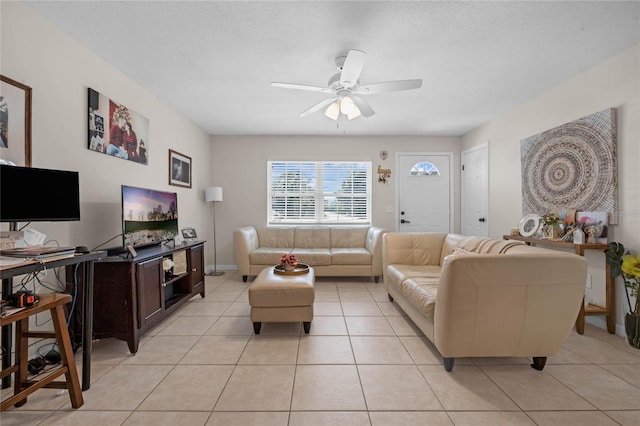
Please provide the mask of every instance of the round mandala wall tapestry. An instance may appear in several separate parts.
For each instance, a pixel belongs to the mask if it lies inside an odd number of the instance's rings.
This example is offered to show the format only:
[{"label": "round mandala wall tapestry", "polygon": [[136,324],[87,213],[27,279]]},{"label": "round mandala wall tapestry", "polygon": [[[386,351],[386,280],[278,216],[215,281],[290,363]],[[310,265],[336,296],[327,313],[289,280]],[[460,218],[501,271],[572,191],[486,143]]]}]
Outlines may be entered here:
[{"label": "round mandala wall tapestry", "polygon": [[609,213],[611,221],[615,221],[617,212],[617,169],[615,143],[615,109],[607,109],[528,138],[521,141],[522,200],[523,215],[534,213],[541,214],[552,209],[569,208],[581,211],[599,211]]}]

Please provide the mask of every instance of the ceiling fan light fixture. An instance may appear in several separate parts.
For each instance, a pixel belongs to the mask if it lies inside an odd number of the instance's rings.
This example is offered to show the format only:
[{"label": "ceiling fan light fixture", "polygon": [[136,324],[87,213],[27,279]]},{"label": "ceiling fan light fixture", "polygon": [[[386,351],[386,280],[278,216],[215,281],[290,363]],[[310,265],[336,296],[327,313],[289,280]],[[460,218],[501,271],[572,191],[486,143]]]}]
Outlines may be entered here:
[{"label": "ceiling fan light fixture", "polygon": [[349,115],[356,107],[352,99],[348,96],[345,96],[341,99],[340,104],[340,112],[341,112],[346,115]]},{"label": "ceiling fan light fixture", "polygon": [[366,56],[366,52],[352,49],[344,55],[338,56],[335,63],[339,71],[330,78],[326,87],[313,86],[291,83],[273,82],[270,86],[284,88],[325,93],[329,96],[299,114],[301,118],[320,111],[326,107],[324,114],[329,118],[335,121],[339,120],[341,114],[347,116],[349,120],[361,116],[367,118],[372,116],[376,113],[361,95],[385,93],[418,89],[422,87],[422,79],[398,80],[361,85],[359,80]]},{"label": "ceiling fan light fixture", "polygon": [[326,109],[325,114],[327,117],[333,120],[337,120],[340,112],[340,104],[338,101],[330,104],[328,108]]},{"label": "ceiling fan light fixture", "polygon": [[360,116],[361,116],[361,113],[357,106],[354,105],[354,107],[352,111],[348,114],[347,115],[348,119],[351,120]]}]

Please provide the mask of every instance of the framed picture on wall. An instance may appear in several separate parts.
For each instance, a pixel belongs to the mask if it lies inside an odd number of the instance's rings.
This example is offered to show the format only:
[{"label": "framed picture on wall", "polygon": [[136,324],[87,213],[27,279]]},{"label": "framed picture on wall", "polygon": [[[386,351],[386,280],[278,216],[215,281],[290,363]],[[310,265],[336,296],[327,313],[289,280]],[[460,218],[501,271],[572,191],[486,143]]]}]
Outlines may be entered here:
[{"label": "framed picture on wall", "polygon": [[88,87],[88,149],[115,157],[146,165],[148,164],[149,134],[149,120],[140,114]]},{"label": "framed picture on wall", "polygon": [[0,75],[0,159],[14,164],[18,166],[31,167],[31,108],[32,88],[5,76]]},{"label": "framed picture on wall", "polygon": [[192,186],[191,180],[192,176],[192,165],[191,167],[192,158],[185,155],[169,149],[169,184],[171,185],[191,188]]}]

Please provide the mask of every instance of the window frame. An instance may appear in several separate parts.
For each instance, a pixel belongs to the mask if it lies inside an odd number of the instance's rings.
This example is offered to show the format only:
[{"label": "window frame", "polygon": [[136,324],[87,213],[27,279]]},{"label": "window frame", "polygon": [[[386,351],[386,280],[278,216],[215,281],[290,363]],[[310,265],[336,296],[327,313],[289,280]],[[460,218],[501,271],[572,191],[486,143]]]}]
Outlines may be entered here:
[{"label": "window frame", "polygon": [[[350,161],[286,160],[268,160],[267,165],[267,225],[274,225],[371,225],[372,207],[372,162],[368,160]],[[275,193],[274,186],[277,178],[274,174],[274,168],[277,164],[285,168],[283,174],[297,172],[301,174],[305,172],[310,173],[312,164],[313,173],[307,177],[308,182],[298,182],[292,181],[295,189],[296,182],[299,186],[312,184],[312,191],[306,191],[301,187],[299,192],[286,192]],[[299,217],[277,219],[274,213],[274,200],[278,197],[284,197],[287,204],[287,197],[313,197],[313,217],[309,215],[309,208],[306,212],[306,219],[302,200],[299,201]],[[347,207],[351,209],[351,216],[338,213],[339,205],[335,204],[336,214],[331,217],[327,217],[326,200],[340,197],[350,198],[351,202]],[[354,172],[365,172],[364,181],[360,180],[352,181],[352,192],[342,192],[338,191],[345,181],[353,176]],[[325,176],[328,167],[343,165],[347,167],[342,172],[348,176],[339,176],[341,172],[337,170],[329,176]],[[358,214],[353,212],[364,205],[364,216],[357,220]],[[327,183],[333,180],[336,187],[328,189]],[[289,215],[285,206],[285,216]],[[290,172],[287,166],[291,166]]]}]

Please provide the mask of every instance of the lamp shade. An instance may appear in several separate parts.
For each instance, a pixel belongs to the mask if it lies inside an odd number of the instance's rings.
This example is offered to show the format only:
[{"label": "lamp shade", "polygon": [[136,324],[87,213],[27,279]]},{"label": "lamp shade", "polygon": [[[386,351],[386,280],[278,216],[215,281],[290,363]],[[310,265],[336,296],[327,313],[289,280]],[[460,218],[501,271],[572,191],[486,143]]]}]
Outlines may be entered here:
[{"label": "lamp shade", "polygon": [[223,201],[223,198],[222,187],[210,187],[205,190],[205,201],[208,202],[219,202]]},{"label": "lamp shade", "polygon": [[340,102],[340,110],[343,114],[347,115],[351,114],[355,107],[355,105],[353,101],[349,96],[344,96]]},{"label": "lamp shade", "polygon": [[361,113],[357,106],[354,105],[354,106],[350,113],[347,114],[349,120],[351,120],[360,116],[361,116]]},{"label": "lamp shade", "polygon": [[330,105],[329,106],[325,112],[325,115],[333,120],[337,120],[338,116],[340,112],[339,102],[335,102]]}]

